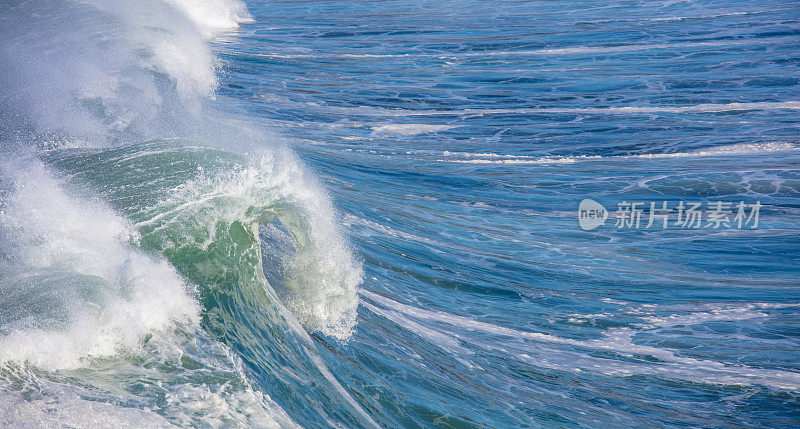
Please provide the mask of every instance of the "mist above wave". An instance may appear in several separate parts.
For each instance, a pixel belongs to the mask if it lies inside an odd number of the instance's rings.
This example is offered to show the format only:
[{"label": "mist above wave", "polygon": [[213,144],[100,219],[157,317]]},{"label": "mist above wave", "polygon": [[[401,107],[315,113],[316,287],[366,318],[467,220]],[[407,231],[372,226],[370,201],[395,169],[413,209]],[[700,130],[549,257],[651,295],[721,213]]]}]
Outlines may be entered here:
[{"label": "mist above wave", "polygon": [[15,2],[8,6],[0,21],[0,81],[6,94],[2,102],[0,120],[17,131],[10,136],[33,135],[40,146],[97,146],[117,141],[127,136],[148,136],[172,134],[191,123],[190,119],[197,114],[202,99],[212,97],[218,82],[215,72],[217,61],[208,44],[209,38],[233,29],[249,19],[242,3],[236,0],[212,0],[204,2],[191,2],[179,0],[109,1],[58,0],[53,2]]}]

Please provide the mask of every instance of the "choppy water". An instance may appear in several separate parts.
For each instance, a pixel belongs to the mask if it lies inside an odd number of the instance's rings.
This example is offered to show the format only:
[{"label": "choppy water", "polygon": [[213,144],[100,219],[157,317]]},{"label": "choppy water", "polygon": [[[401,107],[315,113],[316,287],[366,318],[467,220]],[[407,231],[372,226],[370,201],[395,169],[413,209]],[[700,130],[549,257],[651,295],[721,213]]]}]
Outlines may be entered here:
[{"label": "choppy water", "polygon": [[[0,15],[0,198],[0,426],[53,425],[387,427],[560,427],[709,426],[795,427],[800,421],[800,69],[800,8],[794,2],[692,1],[575,2],[571,1],[283,1],[271,2],[122,0],[113,2],[11,1]],[[592,232],[580,229],[576,209],[588,197],[613,210],[623,201],[729,203],[762,204],[758,228],[615,228],[613,218]]]}]

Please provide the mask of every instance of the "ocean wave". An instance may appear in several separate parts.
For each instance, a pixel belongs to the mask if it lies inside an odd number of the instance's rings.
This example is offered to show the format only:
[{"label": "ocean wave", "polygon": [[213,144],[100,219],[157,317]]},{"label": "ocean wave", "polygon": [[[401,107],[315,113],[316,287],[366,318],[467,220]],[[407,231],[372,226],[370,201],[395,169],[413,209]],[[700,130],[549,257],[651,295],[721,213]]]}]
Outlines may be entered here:
[{"label": "ocean wave", "polygon": [[[5,91],[0,103],[0,196],[0,400],[32,412],[0,412],[0,424],[21,425],[28,418],[86,426],[100,424],[231,426],[292,427],[299,413],[305,422],[354,421],[374,426],[367,414],[335,379],[317,353],[309,332],[345,341],[355,327],[361,269],[343,237],[329,199],[314,178],[287,149],[271,140],[267,131],[231,119],[208,107],[218,85],[218,61],[209,43],[251,18],[239,0],[56,1],[13,1],[0,19],[0,81]],[[290,232],[291,256],[285,266],[264,265],[259,227],[279,221]],[[289,416],[285,410],[298,402],[309,405]],[[282,393],[278,403],[265,393],[264,386]],[[74,413],[79,406],[97,411],[95,416]],[[313,383],[315,395],[308,395],[307,383]]]},{"label": "ocean wave", "polygon": [[[348,340],[356,323],[357,289],[362,277],[360,266],[343,240],[330,203],[313,179],[288,151],[277,149],[245,155],[181,140],[164,139],[106,149],[49,151],[45,159],[77,184],[88,188],[132,222],[139,236],[138,245],[147,252],[162,255],[179,274],[197,288],[203,329],[236,350],[263,382],[275,386],[315,380],[315,396],[308,398],[304,389],[286,386],[282,400],[309,400],[343,415],[354,415],[369,426],[369,417],[339,384],[320,359],[307,332],[317,332],[338,340]],[[286,247],[278,249],[280,254],[264,254],[264,249],[276,249],[261,242],[276,238],[263,235],[263,227],[279,224],[287,231]],[[290,366],[282,365],[287,360],[293,362]],[[286,264],[271,263],[277,259]]]},{"label": "ocean wave", "polygon": [[[204,337],[196,290],[166,259],[141,250],[141,236],[134,224],[100,199],[82,196],[70,187],[67,180],[36,158],[9,158],[0,167],[4,197],[0,205],[0,377],[0,401],[7,405],[0,413],[0,424],[14,426],[31,422],[67,424],[81,427],[89,425],[140,425],[164,427],[180,424],[291,426],[291,419],[267,396],[251,388],[237,362],[224,345]],[[119,381],[154,379],[141,385],[140,393],[119,397]],[[166,388],[169,406],[158,413],[147,411],[155,406],[146,397]],[[212,371],[220,384],[201,375]],[[196,341],[207,342],[201,351],[195,347]],[[82,380],[77,384],[69,381],[72,376]],[[113,404],[120,401],[130,405],[121,407]]]},{"label": "ocean wave", "polygon": [[[199,175],[168,191],[170,195],[147,209],[153,216],[136,224],[141,230],[153,235],[171,234],[159,244],[163,250],[173,252],[182,247],[194,246],[205,251],[220,251],[214,248],[232,228],[244,228],[252,241],[252,248],[236,251],[244,253],[252,250],[254,258],[247,263],[255,267],[261,267],[261,256],[255,253],[258,248],[258,226],[279,220],[287,229],[292,241],[292,257],[280,275],[286,291],[281,297],[283,302],[306,328],[344,339],[350,335],[355,322],[356,289],[363,275],[343,240],[328,198],[313,184],[314,180],[288,152],[264,152],[253,162],[223,154],[224,167],[205,165]],[[119,160],[114,160],[115,168],[125,161],[141,165],[150,161],[122,155]],[[192,156],[207,156],[216,150],[193,148],[187,153]],[[186,156],[180,149],[174,149],[172,156]],[[175,240],[174,229],[178,229],[181,241]],[[153,155],[160,152],[147,150]]]}]

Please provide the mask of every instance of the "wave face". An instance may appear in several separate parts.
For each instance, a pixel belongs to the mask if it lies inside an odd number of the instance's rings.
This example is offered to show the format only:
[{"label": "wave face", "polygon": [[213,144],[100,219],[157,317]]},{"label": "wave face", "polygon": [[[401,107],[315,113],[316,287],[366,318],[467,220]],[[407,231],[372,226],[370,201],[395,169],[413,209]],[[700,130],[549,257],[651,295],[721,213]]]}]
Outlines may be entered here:
[{"label": "wave face", "polygon": [[[800,148],[798,129],[797,6],[780,1],[515,2],[450,0],[264,2],[228,0],[10,0],[0,16],[0,427],[58,426],[83,427],[572,427],[707,426],[792,427],[800,418],[798,215]],[[575,211],[584,197],[612,207],[621,201],[760,201],[763,205],[759,229],[659,229],[618,231],[608,224],[588,233],[578,228]]]}]

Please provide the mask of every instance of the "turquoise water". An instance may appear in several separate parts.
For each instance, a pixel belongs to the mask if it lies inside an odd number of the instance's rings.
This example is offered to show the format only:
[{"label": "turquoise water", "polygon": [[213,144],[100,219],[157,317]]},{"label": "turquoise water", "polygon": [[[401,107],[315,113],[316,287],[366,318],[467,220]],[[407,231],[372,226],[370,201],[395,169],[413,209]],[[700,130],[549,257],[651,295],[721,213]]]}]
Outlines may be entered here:
[{"label": "turquoise water", "polygon": [[[0,404],[0,426],[59,425],[86,426],[433,427],[796,427],[800,421],[800,69],[800,8],[792,2],[642,1],[620,2],[526,1],[352,1],[147,2],[12,2],[0,16],[0,140]],[[730,223],[721,227],[646,226],[650,204],[730,203]],[[583,230],[578,221],[578,205],[587,197],[603,205],[612,216],[597,229]],[[615,227],[623,202],[642,202],[641,227]],[[737,227],[734,217],[738,204],[760,205],[759,222]]]}]

